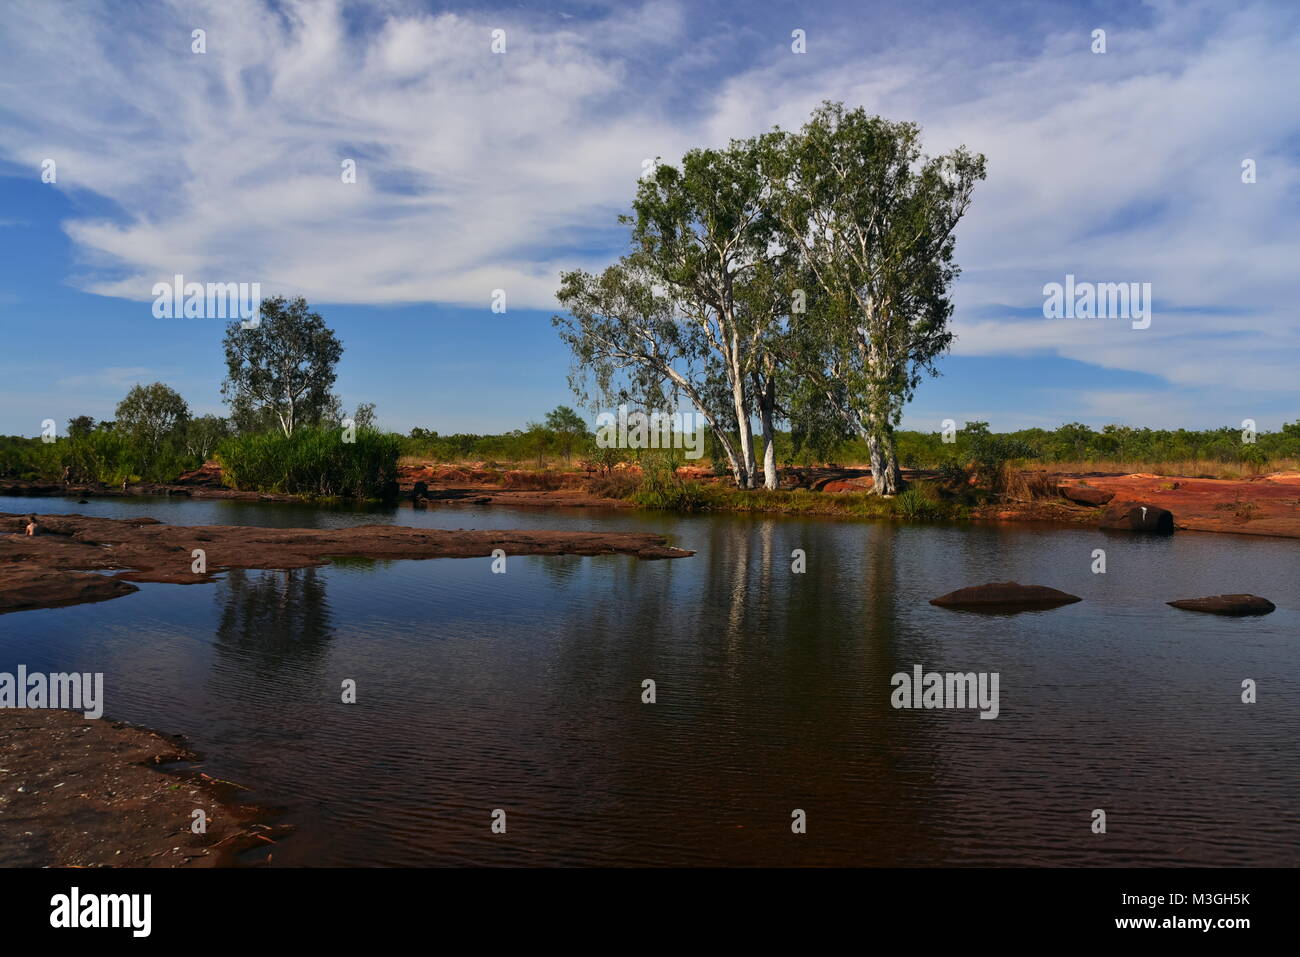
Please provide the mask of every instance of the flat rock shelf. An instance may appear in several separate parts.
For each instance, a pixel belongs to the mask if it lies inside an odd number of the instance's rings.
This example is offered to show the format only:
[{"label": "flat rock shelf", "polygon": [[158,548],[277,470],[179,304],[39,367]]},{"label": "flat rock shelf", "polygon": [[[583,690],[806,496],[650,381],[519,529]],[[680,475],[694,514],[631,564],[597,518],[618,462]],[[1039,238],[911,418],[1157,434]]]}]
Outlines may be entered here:
[{"label": "flat rock shelf", "polygon": [[[367,525],[337,529],[282,529],[236,526],[171,526],[150,518],[112,519],[69,514],[35,516],[38,533],[25,535],[30,516],[0,512],[0,613],[115,598],[136,590],[130,582],[201,583],[228,569],[289,569],[326,565],[332,557],[407,559],[488,557],[498,550],[508,556],[628,554],[645,560],[689,557],[692,551],[671,547],[664,536],[644,533],[535,530],[450,530],[387,525]],[[196,550],[202,550],[202,571],[196,571]]]}]

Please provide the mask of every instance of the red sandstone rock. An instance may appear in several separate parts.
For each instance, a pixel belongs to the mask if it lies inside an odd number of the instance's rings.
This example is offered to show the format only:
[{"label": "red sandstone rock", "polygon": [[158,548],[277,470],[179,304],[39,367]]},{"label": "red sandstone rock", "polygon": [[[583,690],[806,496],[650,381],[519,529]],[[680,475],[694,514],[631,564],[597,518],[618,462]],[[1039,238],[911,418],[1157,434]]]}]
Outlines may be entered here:
[{"label": "red sandstone rock", "polygon": [[1115,497],[1115,493],[1087,486],[1078,485],[1070,486],[1064,485],[1059,487],[1062,496],[1071,501],[1081,504],[1093,506],[1099,506],[1107,504]]}]

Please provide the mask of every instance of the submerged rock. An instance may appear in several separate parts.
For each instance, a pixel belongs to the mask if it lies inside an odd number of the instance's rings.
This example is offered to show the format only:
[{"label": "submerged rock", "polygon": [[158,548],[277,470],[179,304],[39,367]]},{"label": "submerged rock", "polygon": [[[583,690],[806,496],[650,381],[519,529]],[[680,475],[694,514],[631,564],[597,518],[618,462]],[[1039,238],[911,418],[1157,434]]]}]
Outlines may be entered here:
[{"label": "submerged rock", "polygon": [[115,577],[86,572],[5,564],[0,570],[0,613],[30,609],[45,608],[108,600],[138,591],[136,586]]},{"label": "submerged rock", "polygon": [[1231,616],[1263,615],[1273,612],[1276,606],[1270,601],[1261,597],[1249,594],[1230,594],[1190,599],[1185,599],[1166,602],[1171,606],[1182,609]]},{"label": "submerged rock", "polygon": [[1174,519],[1171,512],[1160,507],[1132,502],[1126,502],[1110,506],[1102,516],[1100,527],[1105,529],[1144,532],[1152,534],[1169,535],[1174,533]]},{"label": "submerged rock", "polygon": [[1002,611],[1044,609],[1082,601],[1081,598],[1047,586],[1021,585],[1015,582],[1001,582],[963,588],[931,600],[931,604],[943,607],[974,610]]}]

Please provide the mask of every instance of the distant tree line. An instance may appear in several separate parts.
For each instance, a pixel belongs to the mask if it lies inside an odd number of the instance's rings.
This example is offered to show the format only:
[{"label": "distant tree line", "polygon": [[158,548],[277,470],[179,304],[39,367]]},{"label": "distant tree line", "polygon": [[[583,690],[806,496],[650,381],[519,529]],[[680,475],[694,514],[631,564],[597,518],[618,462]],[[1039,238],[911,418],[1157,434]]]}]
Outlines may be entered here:
[{"label": "distant tree line", "polygon": [[[1300,421],[1284,424],[1279,432],[1258,432],[1253,443],[1244,441],[1240,428],[1158,430],[1109,424],[1098,429],[1074,422],[1050,430],[1038,428],[999,433],[991,432],[987,422],[964,422],[947,443],[941,431],[895,430],[894,439],[900,468],[929,470],[976,465],[990,468],[1002,462],[1053,464],[1181,464],[1210,463],[1241,466],[1244,471],[1300,457]],[[632,449],[599,449],[595,434],[574,410],[561,406],[540,422],[529,423],[526,428],[496,434],[442,433],[417,427],[401,440],[403,455],[429,462],[448,463],[478,462],[536,464],[641,462],[645,453]],[[858,436],[825,442],[822,437],[773,429],[772,456],[782,467],[869,464],[870,446]],[[706,455],[699,463],[730,474],[725,457],[706,443]],[[676,451],[677,464],[693,464]],[[766,457],[768,449],[761,444],[756,451]],[[734,445],[739,436],[729,436]]]}]

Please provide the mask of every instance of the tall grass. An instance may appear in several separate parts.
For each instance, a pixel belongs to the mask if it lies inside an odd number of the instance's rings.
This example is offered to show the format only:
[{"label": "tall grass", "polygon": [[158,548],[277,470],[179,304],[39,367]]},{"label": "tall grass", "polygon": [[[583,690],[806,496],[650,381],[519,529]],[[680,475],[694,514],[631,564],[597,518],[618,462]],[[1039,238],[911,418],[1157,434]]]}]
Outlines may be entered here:
[{"label": "tall grass", "polygon": [[682,511],[693,511],[704,507],[708,501],[708,491],[701,483],[685,480],[676,472],[679,464],[672,451],[644,452],[642,459],[642,477],[638,488],[628,497],[641,507]]},{"label": "tall grass", "polygon": [[908,521],[932,521],[949,517],[949,510],[932,491],[929,487],[914,487],[901,492],[893,501],[894,512],[901,518]]},{"label": "tall grass", "polygon": [[235,436],[222,442],[217,452],[225,484],[237,489],[300,495],[317,498],[379,499],[391,496],[396,489],[397,463],[401,442],[398,436],[369,429],[358,429],[354,442],[344,443],[339,429],[300,428],[288,437],[276,432]]}]

